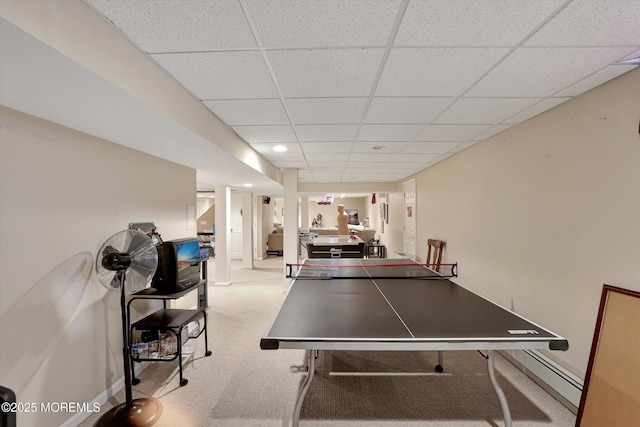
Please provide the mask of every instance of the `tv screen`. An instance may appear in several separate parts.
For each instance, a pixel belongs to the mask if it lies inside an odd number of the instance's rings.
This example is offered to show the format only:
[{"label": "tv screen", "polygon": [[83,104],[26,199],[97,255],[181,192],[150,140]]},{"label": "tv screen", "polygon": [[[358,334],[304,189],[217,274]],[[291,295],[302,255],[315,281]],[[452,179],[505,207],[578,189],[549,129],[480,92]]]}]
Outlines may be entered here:
[{"label": "tv screen", "polygon": [[177,274],[177,285],[184,287],[197,283],[200,279],[200,248],[197,239],[188,239],[188,240],[176,242]]},{"label": "tv screen", "polygon": [[178,240],[164,242],[157,247],[158,251],[158,266],[152,282],[153,287],[164,293],[175,293],[199,282],[201,278],[200,268],[201,256],[200,247],[197,238],[186,238]]}]

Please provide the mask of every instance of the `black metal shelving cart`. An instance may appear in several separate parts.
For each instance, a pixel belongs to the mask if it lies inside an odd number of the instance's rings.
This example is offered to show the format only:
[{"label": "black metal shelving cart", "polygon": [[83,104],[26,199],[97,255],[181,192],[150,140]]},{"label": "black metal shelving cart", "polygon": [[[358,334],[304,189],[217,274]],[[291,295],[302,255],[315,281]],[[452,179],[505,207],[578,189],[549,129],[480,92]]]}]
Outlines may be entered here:
[{"label": "black metal shelving cart", "polygon": [[[202,264],[202,280],[195,284],[175,293],[167,294],[159,292],[154,288],[148,288],[130,295],[127,305],[127,319],[130,319],[130,308],[133,301],[140,299],[163,300],[163,308],[156,311],[135,322],[130,324],[128,342],[130,349],[131,360],[137,362],[149,361],[154,362],[169,362],[178,359],[179,367],[180,385],[184,387],[189,381],[183,377],[183,348],[204,333],[205,345],[205,356],[209,356],[213,353],[208,349],[207,326],[207,312],[208,303],[207,280],[207,264],[205,260]],[[177,309],[167,308],[167,301],[177,299],[195,290],[198,290],[198,309]],[[135,377],[133,362],[131,368],[133,386],[141,381]],[[189,326],[195,322],[198,322],[198,328],[190,331]],[[138,343],[133,342],[133,335],[139,335]],[[200,320],[203,320],[203,328],[199,324]]]}]

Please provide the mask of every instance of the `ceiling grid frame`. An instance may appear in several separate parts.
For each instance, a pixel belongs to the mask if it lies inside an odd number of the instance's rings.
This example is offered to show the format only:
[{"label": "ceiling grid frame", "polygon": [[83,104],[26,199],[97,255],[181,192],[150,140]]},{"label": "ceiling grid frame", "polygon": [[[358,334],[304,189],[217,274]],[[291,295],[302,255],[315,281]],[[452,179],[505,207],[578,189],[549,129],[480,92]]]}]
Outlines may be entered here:
[{"label": "ceiling grid frame", "polygon": [[[182,53],[198,55],[227,52],[245,56],[258,51],[276,96],[250,96],[249,92],[216,100],[200,96],[189,79],[204,70],[189,69],[188,61],[179,64],[182,69],[165,70],[277,168],[298,167],[301,182],[397,182],[512,126],[556,106],[589,89],[636,67],[632,64],[613,67],[618,61],[640,55],[640,31],[629,23],[640,21],[640,1],[632,0],[559,0],[523,1],[515,4],[500,0],[480,0],[473,2],[434,0],[426,2],[411,0],[296,1],[274,0],[195,0],[180,8],[180,20],[163,9],[165,1],[132,3],[123,1],[83,0],[144,51],[146,42],[153,41],[155,48],[146,50],[149,57]],[[528,50],[533,64],[552,60],[554,55],[536,56],[564,48],[581,54],[582,70],[568,70],[562,87],[551,87],[551,93],[520,95],[515,93],[491,94],[506,71],[521,69]],[[413,76],[409,73],[385,75],[400,51],[434,53],[412,61],[416,78],[393,82],[400,91],[380,90],[390,77]],[[446,51],[453,64],[471,64],[480,59],[487,51],[499,57],[485,57],[486,68],[453,69],[421,68]],[[251,75],[221,64],[221,75],[209,76],[208,84],[223,85],[233,75]],[[470,114],[468,120],[458,124],[467,110],[484,103],[496,105],[491,114]],[[409,89],[416,84],[438,89],[439,78],[451,81],[445,94]],[[290,147],[289,153],[279,154],[270,150],[276,143]],[[351,123],[345,112],[352,106],[360,118]],[[180,28],[181,44],[171,40],[172,28]],[[194,28],[184,28],[189,16],[199,15]],[[149,4],[153,4],[152,16],[138,19]],[[601,52],[610,52],[600,63],[593,59]],[[306,120],[315,110],[324,120]],[[379,55],[377,69],[369,68],[374,56]],[[271,111],[276,99],[283,113]],[[314,80],[320,71],[329,73],[320,81]],[[409,110],[430,104],[429,111]],[[608,10],[605,17],[594,16],[596,11]],[[219,27],[196,27],[205,21]],[[531,90],[545,88],[544,83],[535,83]],[[221,35],[206,40],[201,34]],[[307,67],[312,73],[294,73]],[[331,82],[338,83],[338,90],[331,90]],[[245,38],[250,33],[256,46]],[[163,44],[182,47],[164,49]],[[375,104],[376,119],[370,118]],[[404,102],[406,108],[394,109]]]}]

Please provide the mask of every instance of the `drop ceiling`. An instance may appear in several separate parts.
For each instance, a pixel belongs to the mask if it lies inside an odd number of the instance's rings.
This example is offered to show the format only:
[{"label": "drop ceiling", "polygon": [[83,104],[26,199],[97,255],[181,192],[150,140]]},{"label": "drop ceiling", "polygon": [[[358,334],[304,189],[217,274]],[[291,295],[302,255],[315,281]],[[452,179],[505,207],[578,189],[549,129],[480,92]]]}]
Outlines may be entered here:
[{"label": "drop ceiling", "polygon": [[[640,57],[640,0],[473,0],[420,1],[416,0],[189,0],[84,0],[95,12],[109,21],[133,43],[277,168],[297,168],[302,183],[335,183],[396,182],[634,68],[638,64],[620,64],[622,60]],[[286,146],[286,152],[274,152],[275,145]]]}]

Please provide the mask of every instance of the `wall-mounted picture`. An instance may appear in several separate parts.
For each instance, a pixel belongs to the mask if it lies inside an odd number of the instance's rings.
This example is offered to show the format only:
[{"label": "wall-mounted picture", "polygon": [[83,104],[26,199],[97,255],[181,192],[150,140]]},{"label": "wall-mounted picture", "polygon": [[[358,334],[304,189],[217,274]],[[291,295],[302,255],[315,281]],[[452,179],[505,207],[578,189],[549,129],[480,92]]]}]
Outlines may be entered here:
[{"label": "wall-mounted picture", "polygon": [[353,225],[359,225],[358,213],[358,209],[345,209],[344,212],[347,213],[348,217],[348,224]]}]

